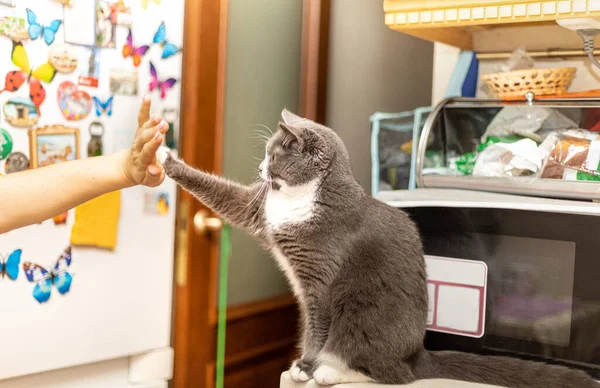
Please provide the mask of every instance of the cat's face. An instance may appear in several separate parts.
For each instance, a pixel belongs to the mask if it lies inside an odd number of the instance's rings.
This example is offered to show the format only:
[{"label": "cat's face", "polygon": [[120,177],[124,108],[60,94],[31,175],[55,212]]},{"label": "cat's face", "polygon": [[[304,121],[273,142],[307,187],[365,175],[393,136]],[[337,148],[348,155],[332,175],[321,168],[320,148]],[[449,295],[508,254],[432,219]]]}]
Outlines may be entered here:
[{"label": "cat's face", "polygon": [[285,110],[282,114],[283,122],[280,123],[276,132],[267,142],[265,158],[259,167],[262,179],[271,180],[281,187],[286,186],[296,186],[304,184],[319,178],[326,172],[335,153],[335,149],[329,140],[330,135],[337,136],[329,129],[306,119],[301,118]]}]

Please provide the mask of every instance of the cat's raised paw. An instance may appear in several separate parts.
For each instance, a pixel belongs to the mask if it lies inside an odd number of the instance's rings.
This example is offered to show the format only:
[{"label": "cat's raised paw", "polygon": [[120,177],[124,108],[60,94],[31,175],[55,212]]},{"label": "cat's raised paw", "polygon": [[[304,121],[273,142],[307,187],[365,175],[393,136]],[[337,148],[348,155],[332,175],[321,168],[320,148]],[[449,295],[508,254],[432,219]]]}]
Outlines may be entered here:
[{"label": "cat's raised paw", "polygon": [[300,366],[300,362],[298,360],[293,362],[292,366],[290,368],[289,372],[292,379],[293,380],[297,382],[305,382],[309,380],[310,378],[309,374],[303,370]]},{"label": "cat's raised paw", "polygon": [[170,152],[169,148],[165,147],[160,147],[157,151],[156,153],[156,157],[159,162],[159,163],[164,164],[164,163],[170,154]]}]

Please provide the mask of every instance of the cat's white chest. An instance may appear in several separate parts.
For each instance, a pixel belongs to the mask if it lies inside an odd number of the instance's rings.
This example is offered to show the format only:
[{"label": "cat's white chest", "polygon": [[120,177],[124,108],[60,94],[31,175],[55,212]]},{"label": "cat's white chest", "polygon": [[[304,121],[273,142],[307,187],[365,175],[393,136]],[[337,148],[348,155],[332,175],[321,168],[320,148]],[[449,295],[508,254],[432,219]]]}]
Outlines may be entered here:
[{"label": "cat's white chest", "polygon": [[287,187],[283,186],[280,190],[270,190],[266,197],[264,212],[266,224],[271,228],[276,230],[280,227],[287,224],[297,224],[308,220],[313,217],[318,185],[318,180],[315,180],[303,185]]}]

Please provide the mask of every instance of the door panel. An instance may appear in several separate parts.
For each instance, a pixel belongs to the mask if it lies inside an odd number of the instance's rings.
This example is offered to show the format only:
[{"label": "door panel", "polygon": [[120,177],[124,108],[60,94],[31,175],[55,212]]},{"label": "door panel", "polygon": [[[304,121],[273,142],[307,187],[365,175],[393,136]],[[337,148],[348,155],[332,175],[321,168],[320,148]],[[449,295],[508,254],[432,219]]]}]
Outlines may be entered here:
[{"label": "door panel", "polygon": [[[269,132],[261,124],[275,130],[282,109],[286,107],[297,112],[300,92],[300,63],[302,39],[302,1],[263,0],[259,1],[230,0],[228,6],[227,55],[225,86],[223,170],[225,176],[249,184],[257,179],[258,159],[264,159],[264,140],[258,138],[257,131]],[[258,244],[254,239],[241,230],[233,230],[232,235],[232,252],[229,274],[228,305],[236,305],[277,296],[288,291],[288,285],[273,260]]]}]

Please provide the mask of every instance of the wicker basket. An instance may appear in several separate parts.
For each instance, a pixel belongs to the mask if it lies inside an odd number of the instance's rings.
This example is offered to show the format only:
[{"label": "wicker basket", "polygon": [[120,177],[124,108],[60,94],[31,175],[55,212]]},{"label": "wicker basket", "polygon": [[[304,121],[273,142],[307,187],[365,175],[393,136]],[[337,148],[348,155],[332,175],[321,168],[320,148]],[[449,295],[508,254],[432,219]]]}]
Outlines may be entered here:
[{"label": "wicker basket", "polygon": [[495,95],[497,98],[516,97],[520,97],[525,95],[528,91],[532,91],[537,95],[543,95],[560,94],[565,93],[572,81],[577,68],[569,68],[537,69],[529,69],[507,72],[502,72],[482,75],[483,80]]}]

